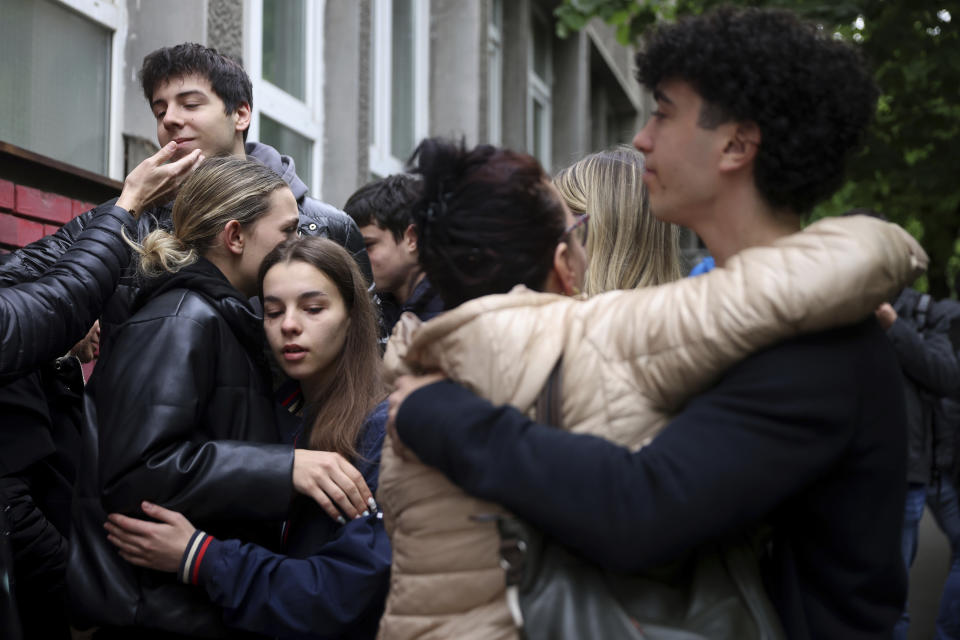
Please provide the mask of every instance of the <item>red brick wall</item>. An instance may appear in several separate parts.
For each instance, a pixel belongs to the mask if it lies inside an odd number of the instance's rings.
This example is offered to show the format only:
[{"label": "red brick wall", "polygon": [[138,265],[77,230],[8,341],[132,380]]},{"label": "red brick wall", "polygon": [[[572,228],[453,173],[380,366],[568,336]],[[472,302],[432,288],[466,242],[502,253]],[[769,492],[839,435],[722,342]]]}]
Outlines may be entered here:
[{"label": "red brick wall", "polygon": [[0,248],[11,249],[19,248],[54,232],[62,225],[81,213],[94,207],[96,205],[68,198],[55,193],[42,191],[0,179]]}]

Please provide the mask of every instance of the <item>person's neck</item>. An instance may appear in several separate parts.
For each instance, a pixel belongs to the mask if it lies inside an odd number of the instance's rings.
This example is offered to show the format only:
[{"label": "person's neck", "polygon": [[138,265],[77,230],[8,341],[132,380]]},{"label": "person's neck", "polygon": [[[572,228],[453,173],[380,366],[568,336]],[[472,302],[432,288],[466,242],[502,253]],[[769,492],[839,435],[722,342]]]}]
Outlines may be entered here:
[{"label": "person's neck", "polygon": [[418,268],[414,268],[411,272],[406,281],[395,293],[396,299],[402,304],[407,302],[416,288],[425,277],[425,273]]},{"label": "person's neck", "polygon": [[301,390],[305,401],[311,403],[316,403],[321,401],[323,397],[327,394],[329,386],[335,372],[335,366],[328,366],[325,370],[318,372],[314,375],[300,380]]},{"label": "person's neck", "polygon": [[220,270],[233,287],[237,289],[243,295],[247,297],[251,297],[256,294],[248,293],[249,288],[240,276],[238,269],[235,268],[233,261],[216,252],[211,252],[203,256],[205,258]]},{"label": "person's neck", "polygon": [[713,202],[710,211],[699,217],[699,222],[693,230],[702,240],[718,266],[722,267],[730,257],[749,247],[768,245],[780,238],[801,230],[800,217],[788,210],[772,208],[755,189],[747,189],[721,197]]}]

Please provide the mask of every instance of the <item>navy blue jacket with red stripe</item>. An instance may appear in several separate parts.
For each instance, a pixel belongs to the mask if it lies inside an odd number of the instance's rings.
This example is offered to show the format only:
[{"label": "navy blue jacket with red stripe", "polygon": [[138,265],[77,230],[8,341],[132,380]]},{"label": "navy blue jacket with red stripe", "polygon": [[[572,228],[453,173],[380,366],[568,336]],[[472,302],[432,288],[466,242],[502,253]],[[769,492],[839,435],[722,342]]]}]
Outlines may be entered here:
[{"label": "navy blue jacket with red stripe", "polygon": [[[224,623],[234,628],[285,638],[374,638],[387,594],[391,556],[389,542],[379,511],[340,526],[311,499],[297,496],[285,529],[282,553],[274,553],[260,546],[233,540],[220,540],[199,531],[191,541],[180,567],[180,579],[203,587],[213,602],[224,608]],[[371,413],[366,422],[359,449],[361,459],[355,463],[373,492],[377,489],[380,456],[385,430],[387,407],[385,401]]]}]

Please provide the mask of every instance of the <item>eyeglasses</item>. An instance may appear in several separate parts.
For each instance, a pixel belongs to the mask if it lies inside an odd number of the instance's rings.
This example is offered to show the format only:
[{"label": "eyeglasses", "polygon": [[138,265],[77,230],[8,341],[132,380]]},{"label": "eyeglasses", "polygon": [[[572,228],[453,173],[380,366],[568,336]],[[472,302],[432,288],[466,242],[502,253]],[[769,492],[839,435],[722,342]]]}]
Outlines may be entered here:
[{"label": "eyeglasses", "polygon": [[565,238],[572,235],[584,246],[586,246],[588,228],[587,224],[590,218],[590,213],[585,213],[575,217],[575,221],[570,225],[564,229],[561,239]]}]

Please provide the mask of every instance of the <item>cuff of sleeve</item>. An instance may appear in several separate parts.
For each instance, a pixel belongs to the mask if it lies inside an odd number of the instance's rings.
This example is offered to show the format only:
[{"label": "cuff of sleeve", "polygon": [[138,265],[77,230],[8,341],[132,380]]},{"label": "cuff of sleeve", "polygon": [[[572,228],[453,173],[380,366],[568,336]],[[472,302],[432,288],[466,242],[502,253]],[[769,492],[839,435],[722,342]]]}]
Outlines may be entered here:
[{"label": "cuff of sleeve", "polygon": [[913,329],[899,318],[886,330],[887,337],[895,344],[905,342],[907,335]]},{"label": "cuff of sleeve", "polygon": [[178,581],[187,584],[198,585],[199,570],[211,544],[216,539],[200,530],[196,530],[189,540],[186,550],[181,560],[177,575]]},{"label": "cuff of sleeve", "polygon": [[453,381],[440,381],[418,389],[409,395],[399,408],[396,419],[397,432],[403,443],[425,462],[435,459],[442,448],[440,442],[447,416],[456,416],[457,410],[462,410],[463,394],[467,394],[467,400],[477,397]]}]

